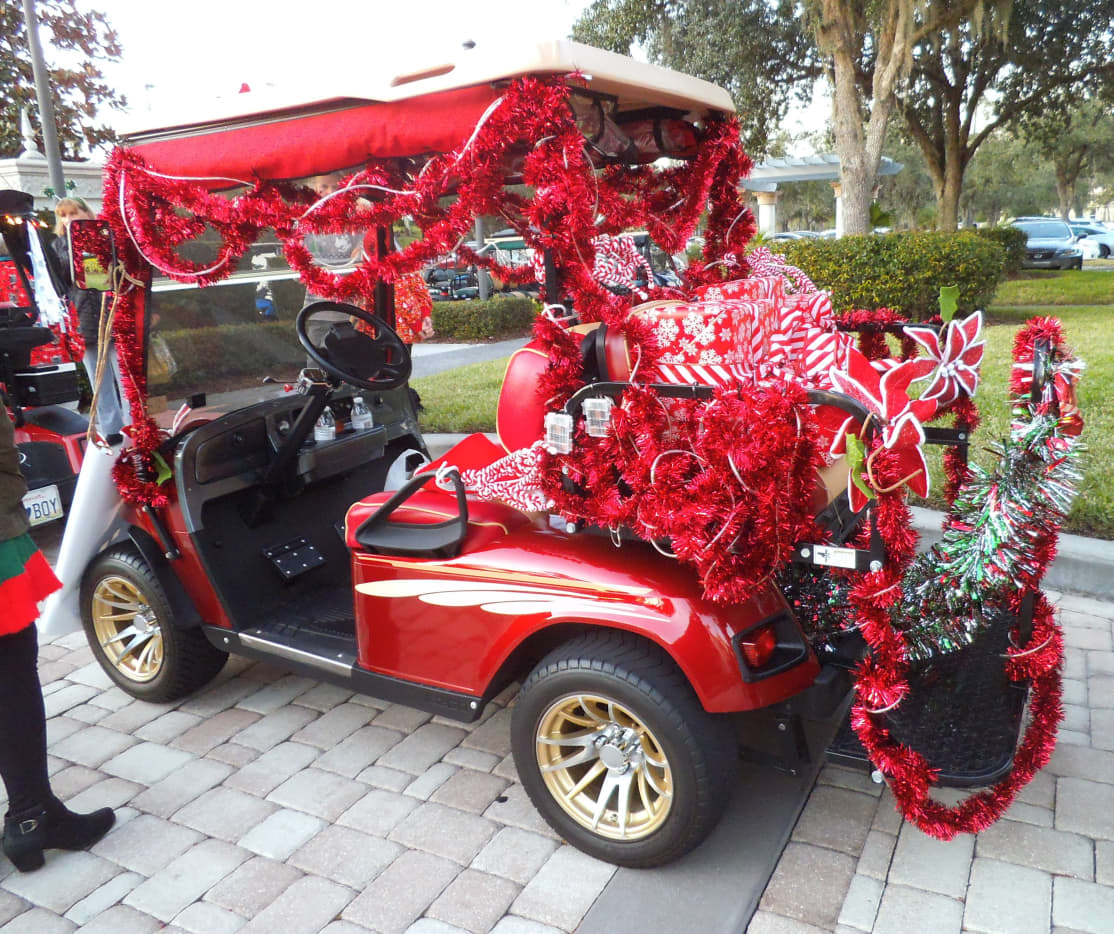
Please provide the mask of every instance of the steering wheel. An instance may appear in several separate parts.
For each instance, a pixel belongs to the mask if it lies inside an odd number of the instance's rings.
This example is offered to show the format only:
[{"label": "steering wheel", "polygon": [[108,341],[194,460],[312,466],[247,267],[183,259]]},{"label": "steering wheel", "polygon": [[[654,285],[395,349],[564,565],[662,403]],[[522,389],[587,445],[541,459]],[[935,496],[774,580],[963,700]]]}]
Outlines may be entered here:
[{"label": "steering wheel", "polygon": [[[377,391],[389,390],[405,384],[411,374],[412,364],[410,353],[397,333],[380,318],[354,305],[330,301],[317,301],[306,306],[298,314],[295,323],[297,337],[311,359],[327,373],[338,380],[366,390]],[[371,333],[354,330],[348,322],[330,322],[333,326],[323,341],[323,347],[319,347],[308,337],[307,326],[314,315],[324,311],[339,312],[347,317],[357,318],[371,327]]]}]

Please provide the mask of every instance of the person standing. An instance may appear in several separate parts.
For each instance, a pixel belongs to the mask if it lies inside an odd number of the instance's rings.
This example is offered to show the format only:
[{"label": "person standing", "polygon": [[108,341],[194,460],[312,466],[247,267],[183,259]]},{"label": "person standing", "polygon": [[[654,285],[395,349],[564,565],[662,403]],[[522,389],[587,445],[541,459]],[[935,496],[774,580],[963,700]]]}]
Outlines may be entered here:
[{"label": "person standing", "polygon": [[2,849],[22,873],[42,867],[45,849],[83,850],[101,838],[112,827],[116,816],[110,807],[88,814],[73,814],[54,795],[48,778],[45,709],[37,668],[37,629],[38,603],[62,585],[28,534],[29,523],[21,500],[27,489],[20,470],[12,422],[5,412],[0,417],[0,774],[8,796],[8,809],[5,815]]},{"label": "person standing", "polygon": [[[76,308],[78,319],[78,327],[86,347],[82,361],[91,385],[97,393],[96,427],[99,434],[111,443],[120,432],[125,421],[120,385],[119,365],[115,346],[110,342],[106,351],[98,347],[103,292],[77,288],[73,283],[69,257],[68,227],[73,219],[92,220],[96,217],[82,198],[68,197],[60,200],[55,208],[56,223],[54,232],[57,236],[53,247],[60,260],[64,281],[68,288],[68,296]],[[99,389],[96,388],[96,372],[102,351],[107,354]]]},{"label": "person standing", "polygon": [[[304,238],[305,247],[313,257],[315,264],[329,270],[348,271],[360,258],[363,234],[354,232],[310,234]],[[313,315],[307,326],[307,337],[315,347],[323,348],[325,336],[334,324],[349,322],[349,315],[333,310],[323,310]],[[311,187],[319,199],[325,199],[340,189],[341,173],[334,172],[316,177],[312,180]],[[303,307],[326,298],[315,294],[308,288]],[[312,360],[308,360],[309,365],[317,366]]]}]

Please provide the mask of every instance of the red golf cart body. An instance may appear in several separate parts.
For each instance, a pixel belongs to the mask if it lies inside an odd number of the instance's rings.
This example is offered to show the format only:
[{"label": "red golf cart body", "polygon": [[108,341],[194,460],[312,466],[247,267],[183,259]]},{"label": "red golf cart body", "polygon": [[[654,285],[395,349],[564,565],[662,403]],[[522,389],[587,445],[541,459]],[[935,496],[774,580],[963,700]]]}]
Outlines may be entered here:
[{"label": "red golf cart body", "polygon": [[[475,436],[430,464],[408,388],[409,353],[380,322],[394,322],[389,282],[374,283],[375,317],[350,306],[312,304],[297,314],[299,346],[288,339],[302,292],[277,293],[290,271],[270,266],[282,250],[229,253],[200,250],[164,280],[172,248],[208,235],[173,212],[151,213],[148,201],[228,196],[208,209],[226,244],[237,238],[237,211],[258,228],[269,211],[305,206],[299,222],[329,201],[308,196],[306,178],[373,162],[417,183],[443,153],[459,162],[512,88],[586,87],[597,141],[617,126],[649,122],[643,149],[627,138],[614,153],[593,141],[605,164],[647,164],[664,150],[699,165],[702,139],[733,113],[727,92],[703,81],[564,41],[489,56],[474,48],[449,61],[373,84],[356,77],[339,88],[271,99],[241,94],[194,118],[176,118],[126,134],[106,185],[109,219],[126,277],[116,280],[129,302],[115,328],[125,371],[132,369],[134,434],[113,468],[118,491],[107,482],[110,458],[87,456],[89,519],[68,530],[61,563],[65,585],[76,595],[95,656],[113,679],[134,696],[163,700],[197,688],[216,675],[228,652],[271,660],[336,684],[466,721],[479,719],[487,702],[515,680],[524,681],[511,736],[517,765],[535,805],[568,840],[602,858],[640,867],[674,859],[706,836],[731,795],[737,745],[728,716],[797,697],[819,680],[836,701],[847,683],[820,662],[770,573],[734,600],[710,600],[701,577],[658,542],[465,490],[459,476],[532,446],[554,406],[543,391],[553,365],[541,340],[516,353],[508,369],[497,415],[499,444]],[[619,330],[589,324],[559,332],[584,358],[586,390],[618,399],[638,368]],[[249,297],[260,280],[275,283],[279,322],[258,323],[249,300],[223,300],[239,288]],[[808,400],[861,424],[870,418],[858,402],[828,391]],[[546,257],[544,293],[550,304],[577,290]],[[520,181],[525,148],[506,162],[507,204],[523,204],[511,187]],[[801,498],[821,510],[831,497],[821,480],[811,477]],[[363,186],[370,203],[399,195],[386,176]],[[839,548],[837,558],[863,570],[880,555]],[[376,262],[390,262],[392,230],[378,227]],[[357,394],[372,412],[373,427],[352,428]],[[554,244],[523,224],[520,232],[539,256]],[[316,314],[334,314],[327,337],[312,337]],[[753,222],[740,206],[723,239]],[[582,399],[575,394],[562,409],[576,425]],[[671,393],[710,399],[711,388],[689,386]],[[307,352],[323,371],[307,370],[290,390]],[[340,426],[333,437],[322,422],[327,406]],[[718,189],[737,199],[736,179],[724,177]],[[351,226],[371,208],[352,201]],[[286,251],[294,253],[298,239],[284,229]],[[340,236],[340,220],[315,232]],[[358,279],[333,279],[338,295]],[[333,272],[355,261],[342,252]],[[362,318],[363,335],[343,318]]]}]

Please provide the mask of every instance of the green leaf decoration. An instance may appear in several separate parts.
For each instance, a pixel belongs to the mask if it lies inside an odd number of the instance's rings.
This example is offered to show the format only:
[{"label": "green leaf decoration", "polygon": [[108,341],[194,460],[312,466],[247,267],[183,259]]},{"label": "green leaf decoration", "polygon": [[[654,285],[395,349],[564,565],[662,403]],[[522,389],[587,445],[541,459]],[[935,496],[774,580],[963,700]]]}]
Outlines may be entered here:
[{"label": "green leaf decoration", "polygon": [[875,493],[863,479],[862,474],[866,451],[864,443],[857,435],[848,434],[845,441],[846,451],[850,472],[850,477],[855,486],[869,499],[875,498]]},{"label": "green leaf decoration", "polygon": [[958,285],[951,286],[941,286],[939,292],[939,303],[942,321],[946,324],[950,322],[956,313],[960,289]]},{"label": "green leaf decoration", "polygon": [[153,457],[157,465],[156,483],[160,486],[172,478],[172,471],[164,458],[157,451],[153,453]]}]

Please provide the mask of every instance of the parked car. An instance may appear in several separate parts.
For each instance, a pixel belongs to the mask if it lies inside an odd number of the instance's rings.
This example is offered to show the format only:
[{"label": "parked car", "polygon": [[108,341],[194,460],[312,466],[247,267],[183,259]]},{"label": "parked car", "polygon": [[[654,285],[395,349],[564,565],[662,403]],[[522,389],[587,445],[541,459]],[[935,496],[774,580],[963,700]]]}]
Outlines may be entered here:
[{"label": "parked car", "polygon": [[1114,232],[1104,227],[1090,224],[1078,224],[1074,222],[1069,222],[1069,226],[1073,234],[1080,238],[1080,245],[1095,244],[1097,248],[1097,257],[1102,258],[1109,258],[1114,248]]},{"label": "parked car", "polygon": [[1068,224],[1061,220],[1050,218],[1021,218],[1014,221],[1011,225],[1023,231],[1027,234],[1026,257],[1022,263],[1022,268],[1065,269],[1082,269],[1083,252],[1077,243],[1077,239]]}]

